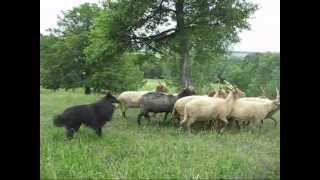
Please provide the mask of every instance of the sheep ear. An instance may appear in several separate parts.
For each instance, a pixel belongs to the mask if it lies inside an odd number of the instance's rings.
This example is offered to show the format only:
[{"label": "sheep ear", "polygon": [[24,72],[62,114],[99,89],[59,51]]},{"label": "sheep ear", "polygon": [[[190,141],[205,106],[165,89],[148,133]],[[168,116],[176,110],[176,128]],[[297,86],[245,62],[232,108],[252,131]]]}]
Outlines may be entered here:
[{"label": "sheep ear", "polygon": [[276,99],[279,100],[280,98],[280,94],[278,88],[276,86],[276,90],[277,94]]},{"label": "sheep ear", "polygon": [[234,89],[233,85],[227,81],[225,79],[224,81],[227,85],[227,87],[228,85],[230,89]]}]

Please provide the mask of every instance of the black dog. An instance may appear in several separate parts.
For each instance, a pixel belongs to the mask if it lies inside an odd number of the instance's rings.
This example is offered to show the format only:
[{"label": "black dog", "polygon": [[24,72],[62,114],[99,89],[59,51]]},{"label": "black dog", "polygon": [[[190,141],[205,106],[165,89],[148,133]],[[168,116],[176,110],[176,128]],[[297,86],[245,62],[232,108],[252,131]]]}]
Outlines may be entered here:
[{"label": "black dog", "polygon": [[91,104],[85,105],[79,105],[67,108],[62,114],[58,115],[54,118],[54,125],[58,127],[66,127],[66,135],[68,138],[72,138],[74,133],[77,132],[81,125],[81,123],[95,130],[96,133],[100,138],[102,134],[102,128],[106,122],[111,120],[115,107],[111,103],[118,103],[118,100],[108,92],[104,98],[97,102]]}]

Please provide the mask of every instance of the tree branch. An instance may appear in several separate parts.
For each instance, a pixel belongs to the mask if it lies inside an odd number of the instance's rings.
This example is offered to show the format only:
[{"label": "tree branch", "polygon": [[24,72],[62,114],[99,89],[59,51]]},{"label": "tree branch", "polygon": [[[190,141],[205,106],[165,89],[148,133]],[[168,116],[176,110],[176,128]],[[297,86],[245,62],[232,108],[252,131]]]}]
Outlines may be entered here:
[{"label": "tree branch", "polygon": [[140,37],[141,39],[148,40],[154,40],[156,41],[165,37],[166,36],[172,35],[167,33],[174,31],[172,32],[174,33],[178,30],[175,28],[171,28],[169,29],[168,29],[157,34],[148,36],[146,37]]},{"label": "tree branch", "polygon": [[161,0],[159,4],[159,5],[155,10],[151,11],[150,15],[145,18],[146,19],[140,19],[142,20],[138,21],[138,26],[143,26],[141,25],[145,24],[145,22],[154,17],[156,13],[160,11],[162,9],[162,5],[164,0]]}]

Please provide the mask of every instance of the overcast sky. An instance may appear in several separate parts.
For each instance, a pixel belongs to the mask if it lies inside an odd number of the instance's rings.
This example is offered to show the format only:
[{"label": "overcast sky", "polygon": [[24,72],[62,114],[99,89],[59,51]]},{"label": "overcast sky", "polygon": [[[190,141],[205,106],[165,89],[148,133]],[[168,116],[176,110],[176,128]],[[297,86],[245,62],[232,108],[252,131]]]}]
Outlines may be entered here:
[{"label": "overcast sky", "polygon": [[[260,8],[253,16],[249,21],[251,25],[251,30],[247,31],[243,31],[240,35],[241,41],[240,43],[234,45],[234,50],[239,51],[254,51],[263,52],[267,51],[276,52],[280,52],[280,0],[250,0],[253,2],[257,3]],[[61,14],[61,10],[68,10],[77,5],[87,2],[95,3],[101,0],[40,0],[40,32],[45,34],[45,30],[56,26],[57,19],[57,15]]]}]

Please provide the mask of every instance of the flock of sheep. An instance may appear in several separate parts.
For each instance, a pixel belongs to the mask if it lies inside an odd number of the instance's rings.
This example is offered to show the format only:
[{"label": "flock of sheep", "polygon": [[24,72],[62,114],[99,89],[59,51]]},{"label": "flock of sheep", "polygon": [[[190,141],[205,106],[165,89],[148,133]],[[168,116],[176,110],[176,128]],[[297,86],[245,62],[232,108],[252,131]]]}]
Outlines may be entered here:
[{"label": "flock of sheep", "polygon": [[140,126],[142,117],[150,121],[149,113],[165,113],[164,121],[166,121],[168,114],[171,113],[171,122],[176,126],[180,125],[191,132],[191,126],[196,122],[207,122],[213,125],[219,132],[223,132],[226,126],[235,123],[240,130],[240,124],[245,125],[252,123],[258,124],[260,129],[264,120],[269,118],[273,120],[276,126],[276,120],[271,116],[280,109],[280,97],[278,89],[276,89],[277,95],[275,99],[271,99],[264,97],[245,97],[245,93],[225,80],[226,86],[226,91],[222,88],[211,92],[207,95],[196,95],[192,87],[186,87],[178,94],[167,94],[168,90],[164,85],[159,82],[155,92],[143,91],[128,91],[121,93],[116,99],[109,91],[106,96],[99,101],[91,104],[74,106],[66,109],[62,114],[58,115],[54,118],[54,124],[59,127],[65,127],[67,137],[72,138],[74,133],[78,131],[79,127],[83,124],[95,130],[97,135],[101,136],[102,128],[106,122],[111,120],[115,107],[112,103],[119,103],[122,117],[127,120],[126,112],[128,108],[141,108],[136,121]]},{"label": "flock of sheep", "polygon": [[263,120],[268,118],[273,120],[276,126],[276,120],[271,116],[280,109],[280,97],[278,89],[276,98],[272,100],[265,97],[246,97],[244,92],[225,81],[228,94],[221,88],[216,91],[212,91],[207,95],[195,95],[194,91],[190,87],[183,89],[181,93],[173,95],[166,94],[167,90],[164,85],[160,83],[155,92],[141,91],[127,91],[120,94],[118,98],[123,119],[127,117],[125,113],[128,108],[140,108],[140,112],[137,119],[139,126],[140,124],[141,115],[150,120],[149,112],[158,113],[166,113],[164,117],[164,121],[166,120],[168,113],[172,112],[171,120],[174,125],[179,124],[184,127],[186,127],[190,133],[192,124],[198,121],[212,122],[217,124],[217,129],[221,132],[223,131],[227,124],[235,122],[238,128],[240,128],[240,124],[258,123],[260,128],[263,123]]}]

